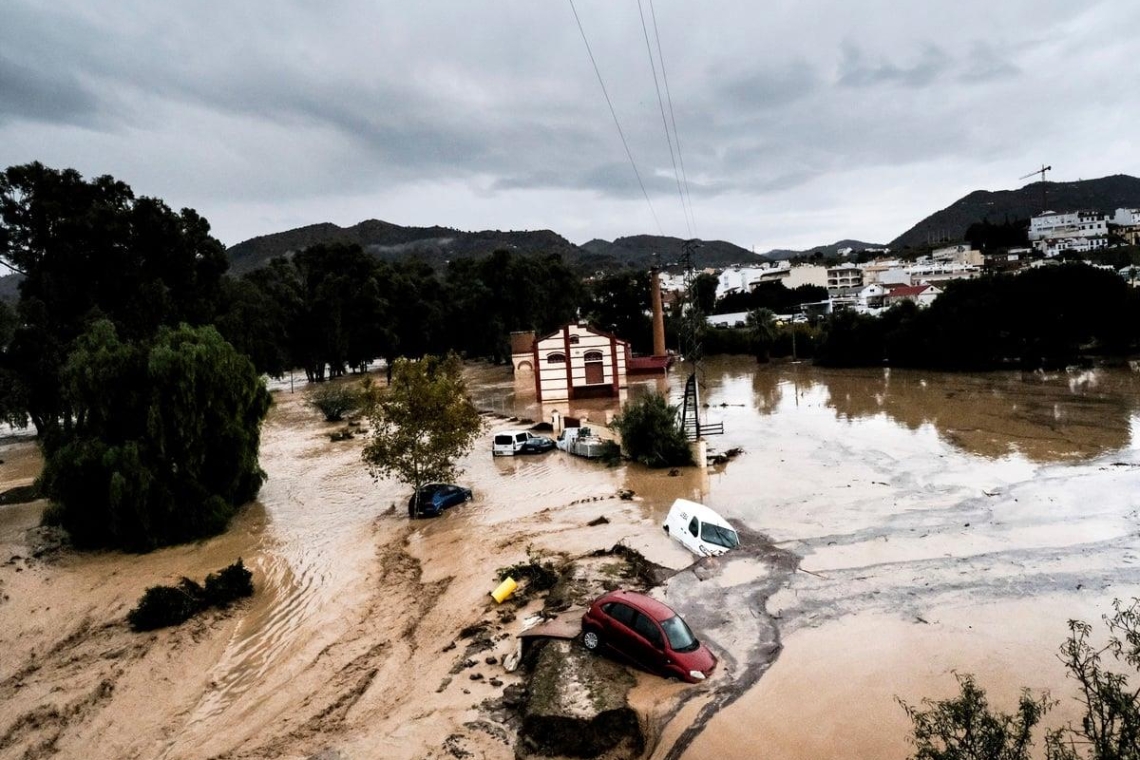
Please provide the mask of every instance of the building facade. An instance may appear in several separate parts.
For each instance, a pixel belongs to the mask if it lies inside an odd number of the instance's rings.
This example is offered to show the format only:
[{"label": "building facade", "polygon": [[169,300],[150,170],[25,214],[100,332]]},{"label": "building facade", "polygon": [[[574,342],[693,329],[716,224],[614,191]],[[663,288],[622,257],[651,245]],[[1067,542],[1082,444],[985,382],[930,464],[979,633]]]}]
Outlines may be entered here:
[{"label": "building facade", "polygon": [[[544,402],[615,396],[627,387],[627,363],[629,356],[629,347],[626,341],[582,323],[566,325],[549,335],[533,340],[530,352],[525,354],[534,372],[535,388],[538,402]],[[516,368],[526,364],[526,359],[516,354],[514,363]]]}]

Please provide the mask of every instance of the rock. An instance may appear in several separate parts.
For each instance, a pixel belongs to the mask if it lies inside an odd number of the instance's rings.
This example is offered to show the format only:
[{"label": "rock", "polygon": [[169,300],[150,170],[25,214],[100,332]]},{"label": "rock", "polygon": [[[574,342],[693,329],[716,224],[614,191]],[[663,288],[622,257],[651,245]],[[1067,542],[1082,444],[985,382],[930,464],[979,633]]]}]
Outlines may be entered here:
[{"label": "rock", "polygon": [[516,708],[524,704],[527,696],[527,691],[526,687],[520,684],[514,684],[506,687],[503,691],[502,702],[505,707]]},{"label": "rock", "polygon": [[485,658],[485,663],[489,665],[494,665],[498,663],[497,657],[493,656],[489,656]]},{"label": "rock", "polygon": [[632,500],[635,494],[634,490],[626,489],[621,489],[618,493],[619,498],[622,500]]},{"label": "rock", "polygon": [[500,687],[504,684],[500,679],[496,678],[491,678],[488,682],[491,686],[496,688]]},{"label": "rock", "polygon": [[587,523],[588,526],[593,527],[606,524],[609,524],[610,521],[604,516],[600,516],[592,520]]},{"label": "rock", "polygon": [[468,677],[473,681],[480,681],[484,679],[483,673],[475,672],[477,673],[473,673]]}]

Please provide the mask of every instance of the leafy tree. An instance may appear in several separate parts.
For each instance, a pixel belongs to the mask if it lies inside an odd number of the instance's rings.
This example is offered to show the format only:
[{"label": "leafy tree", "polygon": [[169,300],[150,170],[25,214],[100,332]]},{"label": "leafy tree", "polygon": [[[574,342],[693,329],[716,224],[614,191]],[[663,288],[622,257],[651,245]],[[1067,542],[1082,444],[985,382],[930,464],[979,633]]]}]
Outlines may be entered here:
[{"label": "leafy tree", "polygon": [[[1106,644],[1098,646],[1091,642],[1091,625],[1081,621],[1069,621],[1070,635],[1060,651],[1060,658],[1079,687],[1078,700],[1084,709],[1084,716],[1079,727],[1069,725],[1049,736],[1049,757],[1053,760],[1140,760],[1140,690],[1123,670],[1130,670],[1140,677],[1140,599],[1126,606],[1118,600],[1114,603],[1114,615],[1104,618],[1110,634]],[[1106,655],[1111,657],[1111,663],[1105,663]]]},{"label": "leafy tree", "polygon": [[298,319],[293,323],[295,358],[304,368],[309,380],[324,380],[327,367],[330,378],[340,376],[350,367],[358,367],[385,351],[383,325],[387,322],[388,304],[382,295],[375,261],[357,245],[339,244],[319,244],[299,253],[292,259],[299,277],[301,304]]},{"label": "leafy tree", "polygon": [[531,329],[542,336],[575,319],[582,290],[580,281],[563,263],[560,256],[520,256],[505,250],[497,250],[491,256],[480,259],[461,259],[449,263],[446,275],[445,320],[451,348],[464,351],[467,355],[488,357],[494,361],[509,360],[509,332]]},{"label": "leafy tree", "polygon": [[646,272],[629,270],[628,271],[606,274],[589,284],[589,292],[584,310],[591,323],[630,342],[635,352],[646,354],[652,351],[652,329],[649,279]]},{"label": "leafy tree", "polygon": [[452,353],[444,358],[428,355],[417,361],[402,359],[396,361],[392,369],[392,381],[385,390],[376,392],[368,411],[372,432],[362,455],[373,477],[392,476],[411,487],[417,495],[421,487],[429,482],[453,480],[457,475],[456,460],[470,449],[482,428],[481,418],[467,394],[460,360]]},{"label": "leafy tree", "polygon": [[151,338],[162,325],[208,323],[216,309],[220,280],[228,265],[224,246],[210,235],[208,222],[188,208],[176,214],[157,198],[136,197],[129,186],[106,175],[87,182],[74,170],[57,171],[37,163],[11,167],[0,175],[0,262],[25,276],[20,288],[19,325],[6,352],[6,364],[19,385],[8,391],[23,406],[48,449],[70,431],[76,417],[63,392],[62,372],[73,342],[95,318],[108,318],[125,339]]},{"label": "leafy tree", "polygon": [[[1140,760],[1140,691],[1129,676],[1140,676],[1140,598],[1127,605],[1115,600],[1113,615],[1103,617],[1110,634],[1103,645],[1093,644],[1091,625],[1081,621],[1069,621],[1069,636],[1059,650],[1059,658],[1079,687],[1077,699],[1084,711],[1078,724],[1070,723],[1045,735],[1046,760]],[[914,760],[1023,760],[1029,759],[1033,730],[1047,711],[1057,704],[1046,693],[1035,699],[1023,689],[1015,716],[991,712],[983,690],[967,675],[957,675],[961,694],[945,701],[923,700],[921,709],[898,700],[912,721],[912,742],[916,748]]]},{"label": "leafy tree", "polygon": [[1032,730],[1053,704],[1044,696],[1035,700],[1028,691],[1023,689],[1015,715],[991,712],[984,690],[977,687],[972,676],[956,674],[961,691],[957,697],[940,701],[924,699],[920,708],[898,700],[912,722],[913,733],[911,740],[916,749],[912,760],[1031,760]]},{"label": "leafy tree", "polygon": [[341,382],[318,386],[307,393],[306,402],[324,415],[326,421],[331,422],[341,421],[346,414],[360,407],[362,400],[362,395],[360,391],[351,387],[345,383]]},{"label": "leafy tree", "polygon": [[716,293],[719,283],[717,277],[708,273],[701,273],[693,279],[694,298],[700,312],[705,315],[713,313],[716,302]]},{"label": "leafy tree", "polygon": [[265,476],[258,464],[260,425],[270,406],[269,395],[250,361],[236,352],[212,327],[162,328],[152,343],[121,341],[112,322],[103,319],[93,324],[79,339],[63,371],[65,401],[75,417],[74,430],[63,444],[49,451],[41,479],[42,491],[54,501],[50,516],[67,530],[80,547],[112,547],[141,552],[222,532],[239,507],[255,496]]},{"label": "leafy tree", "polygon": [[689,465],[693,464],[692,454],[675,406],[670,405],[664,396],[653,393],[629,403],[611,425],[621,433],[622,447],[630,458],[645,465],[656,468]]}]

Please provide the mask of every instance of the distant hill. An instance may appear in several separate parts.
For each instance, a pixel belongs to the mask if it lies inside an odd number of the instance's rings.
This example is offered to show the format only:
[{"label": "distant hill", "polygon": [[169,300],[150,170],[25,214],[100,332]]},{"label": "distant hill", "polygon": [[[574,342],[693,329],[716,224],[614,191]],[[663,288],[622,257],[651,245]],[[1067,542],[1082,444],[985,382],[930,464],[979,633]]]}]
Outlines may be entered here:
[{"label": "distant hill", "polygon": [[[684,241],[680,238],[648,235],[639,235],[615,239],[611,242],[599,239],[591,240],[580,247],[591,254],[609,259],[620,265],[641,269],[657,264],[665,268],[678,268],[682,258]],[[747,249],[724,241],[700,241],[693,254],[693,263],[696,268],[713,267],[723,267],[741,263],[759,263],[759,257]]]},{"label": "distant hill", "polygon": [[440,268],[449,260],[484,256],[499,248],[528,254],[561,254],[568,265],[579,268],[610,263],[605,261],[593,261],[593,256],[551,231],[490,231],[468,232],[437,226],[428,228],[406,227],[377,220],[367,220],[351,227],[343,228],[331,223],[318,224],[254,238],[235,245],[228,250],[231,264],[230,273],[237,276],[266,265],[272,258],[289,255],[319,243],[355,243],[376,257],[387,260],[414,258]]},{"label": "distant hill", "polygon": [[872,248],[884,248],[885,244],[871,243],[849,239],[844,239],[829,245],[818,246],[803,250],[781,249],[773,249],[759,255],[768,260],[775,261],[791,259],[801,255],[808,256],[820,251],[826,257],[832,257],[837,255],[839,250],[845,248],[851,248],[856,251]]},{"label": "distant hill", "polygon": [[[417,259],[439,268],[449,260],[485,256],[498,249],[536,255],[558,253],[571,268],[585,273],[617,267],[649,268],[657,260],[663,267],[680,260],[683,242],[680,238],[643,235],[621,238],[614,241],[594,240],[579,247],[551,231],[486,231],[468,232],[437,226],[427,228],[407,227],[377,220],[368,220],[346,229],[330,223],[317,224],[251,239],[229,248],[232,275],[238,276],[266,265],[272,258],[288,255],[319,243],[355,243],[371,254],[385,260]],[[753,261],[759,258],[746,249],[723,241],[706,241],[696,250],[695,263],[699,266],[722,266]]]},{"label": "distant hill", "polygon": [[918,247],[944,242],[960,242],[970,224],[987,220],[993,223],[1001,223],[1007,220],[1026,219],[1042,211],[1042,184],[1046,192],[1047,209],[1058,211],[1089,210],[1110,213],[1121,207],[1140,207],[1140,179],[1122,174],[1097,179],[1068,182],[1036,182],[1016,190],[1000,191],[974,191],[947,207],[925,218],[890,243],[890,247],[896,250],[906,247]]}]

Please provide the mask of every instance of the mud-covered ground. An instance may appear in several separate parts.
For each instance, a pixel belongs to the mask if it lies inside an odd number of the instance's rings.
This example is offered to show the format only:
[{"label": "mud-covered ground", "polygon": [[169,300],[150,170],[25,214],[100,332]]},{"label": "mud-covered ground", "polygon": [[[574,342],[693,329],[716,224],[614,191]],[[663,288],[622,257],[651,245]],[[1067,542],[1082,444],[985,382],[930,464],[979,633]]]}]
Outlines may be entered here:
[{"label": "mud-covered ground", "polygon": [[[263,435],[262,464],[270,476],[261,494],[222,537],[140,556],[58,550],[52,536],[36,529],[43,502],[0,506],[0,757],[258,758],[263,757],[513,757],[512,722],[497,700],[523,677],[501,667],[531,606],[497,608],[490,599],[498,568],[526,559],[528,549],[574,556],[623,542],[677,573],[654,592],[681,611],[722,660],[715,678],[694,688],[638,673],[630,701],[644,716],[651,757],[904,757],[907,722],[894,697],[946,696],[954,686],[951,670],[974,672],[1000,703],[1023,685],[1069,694],[1054,653],[1069,617],[1098,618],[1113,597],[1140,594],[1136,493],[1140,493],[1140,382],[1129,372],[977,376],[887,372],[824,372],[801,366],[758,368],[744,359],[705,365],[707,416],[726,425],[717,448],[743,447],[743,456],[709,471],[659,472],[603,466],[558,453],[492,460],[489,436],[509,424],[495,416],[464,466],[476,499],[436,520],[408,522],[402,486],[372,480],[359,462],[360,439],[331,443],[328,425],[286,388],[278,393]],[[203,576],[241,556],[254,571],[257,595],[243,606],[153,634],[131,634],[124,616],[147,585]],[[697,564],[659,529],[669,505],[676,497],[702,499],[741,526],[746,545],[736,555]],[[501,412],[545,416],[500,368],[475,367],[470,378],[481,404]],[[11,440],[0,447],[0,491],[29,484],[40,466],[32,443]],[[488,621],[475,650],[462,629]],[[595,420],[606,412],[603,401],[585,405]]]}]

